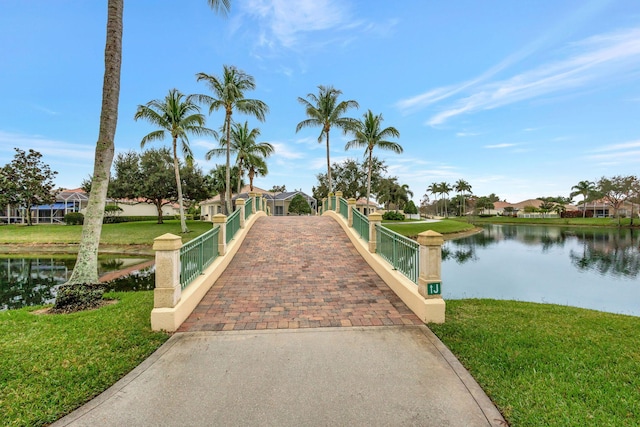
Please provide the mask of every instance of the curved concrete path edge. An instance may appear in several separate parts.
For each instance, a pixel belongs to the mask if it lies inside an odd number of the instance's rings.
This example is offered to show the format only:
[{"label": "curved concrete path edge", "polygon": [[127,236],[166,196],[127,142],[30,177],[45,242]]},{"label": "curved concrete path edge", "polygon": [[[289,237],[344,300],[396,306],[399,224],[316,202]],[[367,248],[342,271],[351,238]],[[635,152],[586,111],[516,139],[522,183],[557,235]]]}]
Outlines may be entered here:
[{"label": "curved concrete path edge", "polygon": [[[107,390],[83,406],[52,424],[57,427],[140,425],[246,425],[253,423],[264,425],[432,425],[507,426],[506,421],[475,380],[443,343],[425,325],[245,331],[176,333],[146,360]],[[391,358],[405,363],[389,363]],[[376,375],[361,375],[372,371]]]}]

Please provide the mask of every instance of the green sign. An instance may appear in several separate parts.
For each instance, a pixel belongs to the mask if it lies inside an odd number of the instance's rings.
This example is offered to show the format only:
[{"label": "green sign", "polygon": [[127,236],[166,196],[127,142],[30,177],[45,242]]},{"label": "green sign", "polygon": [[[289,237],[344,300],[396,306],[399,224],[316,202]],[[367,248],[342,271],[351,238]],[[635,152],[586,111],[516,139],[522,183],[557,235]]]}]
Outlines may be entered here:
[{"label": "green sign", "polygon": [[430,295],[440,295],[441,293],[441,283],[439,282],[435,282],[433,283],[428,283],[427,288],[427,294]]}]

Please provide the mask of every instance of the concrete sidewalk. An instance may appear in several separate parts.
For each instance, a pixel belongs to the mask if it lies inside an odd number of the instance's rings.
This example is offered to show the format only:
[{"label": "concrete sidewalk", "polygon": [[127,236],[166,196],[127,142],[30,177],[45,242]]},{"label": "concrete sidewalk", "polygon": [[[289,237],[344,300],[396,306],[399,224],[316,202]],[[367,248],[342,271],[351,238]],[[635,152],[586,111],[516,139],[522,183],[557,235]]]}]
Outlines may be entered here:
[{"label": "concrete sidewalk", "polygon": [[382,327],[321,328],[250,331],[176,333],[147,360],[105,392],[84,406],[53,424],[53,426],[247,426],[343,426],[505,426],[504,419],[475,381],[450,352],[426,326],[388,326]]}]

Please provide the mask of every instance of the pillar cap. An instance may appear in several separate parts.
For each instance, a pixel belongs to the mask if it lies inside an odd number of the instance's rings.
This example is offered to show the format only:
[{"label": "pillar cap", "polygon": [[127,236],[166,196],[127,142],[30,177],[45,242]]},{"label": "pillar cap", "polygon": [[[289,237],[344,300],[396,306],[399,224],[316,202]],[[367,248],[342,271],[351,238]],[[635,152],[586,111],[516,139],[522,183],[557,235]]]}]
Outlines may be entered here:
[{"label": "pillar cap", "polygon": [[382,220],[382,214],[378,212],[372,212],[374,213],[370,213],[368,216],[369,221],[376,221],[381,222]]},{"label": "pillar cap", "polygon": [[349,205],[355,205],[357,202],[358,201],[354,198],[349,198],[347,201]]},{"label": "pillar cap", "polygon": [[418,234],[417,242],[421,245],[426,246],[430,246],[443,245],[444,241],[443,235],[439,233],[432,230],[428,230]]},{"label": "pillar cap", "polygon": [[241,198],[237,198],[235,202],[236,207],[237,206],[240,205],[244,205],[245,203],[245,199]]},{"label": "pillar cap", "polygon": [[219,223],[226,223],[227,217],[227,216],[221,213],[217,214],[215,214],[212,219],[214,224]]},{"label": "pillar cap", "polygon": [[182,246],[182,238],[179,236],[170,233],[166,233],[154,239],[153,250],[160,251],[168,251],[180,249]]}]

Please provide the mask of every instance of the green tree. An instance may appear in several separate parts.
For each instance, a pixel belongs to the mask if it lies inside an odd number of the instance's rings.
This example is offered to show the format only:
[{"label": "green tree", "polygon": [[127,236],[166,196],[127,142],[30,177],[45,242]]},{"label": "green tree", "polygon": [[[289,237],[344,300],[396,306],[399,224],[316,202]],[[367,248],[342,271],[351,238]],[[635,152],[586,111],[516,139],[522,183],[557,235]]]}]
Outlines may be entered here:
[{"label": "green tree", "polygon": [[572,192],[570,194],[571,199],[579,195],[583,195],[583,219],[586,215],[586,204],[588,197],[589,199],[590,194],[594,192],[596,188],[594,182],[583,180],[578,183],[571,188]]},{"label": "green tree", "polygon": [[478,197],[475,204],[475,208],[478,212],[483,213],[484,213],[485,209],[490,209],[488,210],[494,209],[494,205],[491,197],[488,197],[484,196],[482,197]]},{"label": "green tree", "polygon": [[288,212],[291,213],[300,215],[307,214],[311,214],[311,209],[309,204],[305,198],[300,194],[296,194],[292,199],[290,203],[288,208]]},{"label": "green tree", "polygon": [[[231,165],[230,161],[231,149],[232,115],[235,109],[241,113],[250,115],[262,122],[269,111],[267,104],[260,100],[245,98],[245,92],[255,89],[255,82],[252,76],[233,66],[224,65],[221,77],[204,73],[196,73],[197,81],[204,81],[214,95],[198,95],[199,100],[209,106],[209,114],[220,109],[225,110],[225,118],[223,126],[223,137],[222,142],[226,149],[226,181],[225,188],[231,188]],[[231,200],[233,191],[227,191],[225,199],[225,207],[227,215],[232,211]]]},{"label": "green tree", "polygon": [[412,214],[410,215],[418,214],[418,209],[413,200],[409,200],[404,209],[404,212],[407,214]]},{"label": "green tree", "polygon": [[51,171],[50,167],[41,160],[42,154],[30,148],[28,153],[18,148],[13,148],[16,152],[12,161],[0,169],[0,194],[0,200],[3,205],[9,203],[26,209],[27,225],[32,226],[31,208],[35,205],[52,203],[55,199],[53,190],[55,186],[53,180],[57,172]]},{"label": "green tree", "polygon": [[[365,163],[354,159],[347,159],[346,161],[338,163],[334,163],[331,168],[335,191],[343,191],[343,197],[348,198],[352,197],[358,199],[366,196],[367,190],[367,172]],[[387,171],[387,166],[381,161],[373,156],[372,162],[371,191],[375,194],[379,193],[380,189],[380,183],[383,178],[383,173]],[[318,185],[313,187],[313,197],[320,200],[329,194],[327,174],[316,174]]]},{"label": "green tree", "polygon": [[199,136],[210,135],[215,135],[215,131],[205,127],[205,116],[201,114],[199,106],[194,103],[195,95],[186,96],[176,89],[171,89],[164,100],[153,100],[144,105],[139,105],[134,117],[135,120],[143,119],[160,128],[147,134],[141,141],[141,147],[144,147],[147,143],[158,140],[163,141],[167,134],[171,136],[174,169],[180,214],[181,228],[183,234],[188,232],[185,219],[182,186],[178,154],[178,140],[180,144],[180,148],[185,160],[189,165],[192,161],[193,157],[189,144],[188,133]]},{"label": "green tree", "polygon": [[283,185],[279,186],[275,185],[269,190],[268,190],[269,192],[278,193],[286,192],[286,185]]},{"label": "green tree", "polygon": [[549,212],[554,208],[555,204],[552,202],[547,201],[543,201],[540,205],[539,207],[539,211],[544,215]]},{"label": "green tree", "polygon": [[[217,165],[216,168],[212,169],[209,174],[209,185],[212,190],[217,193],[221,196],[220,201],[226,200],[226,194],[231,193],[233,190],[227,191],[227,183],[226,179],[227,175],[226,166],[224,165]],[[232,178],[230,183],[231,188],[238,185],[236,181],[238,179],[237,166],[232,166],[229,176]],[[244,186],[242,180],[239,185],[240,187]]]},{"label": "green tree", "polygon": [[603,177],[597,182],[597,191],[602,194],[603,198],[614,208],[614,214],[618,219],[618,226],[621,227],[621,217],[619,211],[625,201],[629,200],[634,194],[638,180],[636,176],[616,176],[609,178]]},{"label": "green tree", "polygon": [[454,188],[457,193],[462,196],[462,215],[466,215],[466,195],[470,193],[472,188],[468,182],[463,179],[459,179],[455,184]]},{"label": "green tree", "polygon": [[400,138],[400,133],[395,127],[387,127],[381,130],[381,124],[383,120],[382,114],[374,115],[370,109],[363,115],[363,119],[355,123],[355,128],[352,130],[355,138],[346,144],[345,151],[354,148],[365,148],[364,154],[367,159],[367,189],[366,198],[369,202],[371,194],[371,180],[373,165],[373,150],[377,147],[380,149],[392,151],[399,154],[403,152],[403,148],[398,143],[386,140],[385,138]]},{"label": "green tree", "polygon": [[431,193],[435,198],[435,207],[436,213],[435,211],[436,216],[439,215],[438,210],[438,195],[442,193],[440,193],[440,188],[439,184],[435,183],[431,183],[427,188],[427,192]]},{"label": "green tree", "polygon": [[317,139],[320,144],[324,136],[326,143],[327,167],[327,176],[329,193],[333,193],[333,186],[331,173],[330,156],[330,133],[331,127],[336,127],[342,129],[345,134],[351,129],[355,128],[357,120],[352,118],[344,117],[344,115],[349,109],[359,107],[358,102],[351,100],[338,102],[338,97],[343,93],[331,86],[318,85],[319,92],[317,96],[315,94],[309,93],[306,98],[299,97],[298,101],[304,106],[307,119],[300,122],[296,127],[296,133],[304,128],[311,127],[321,127],[321,132]]},{"label": "green tree", "polygon": [[[265,159],[275,152],[273,145],[267,142],[256,142],[256,138],[261,134],[258,128],[249,129],[247,120],[243,125],[234,122],[231,137],[230,152],[236,154],[236,165],[238,169],[238,184],[241,181],[245,170],[249,171],[250,186],[253,190],[253,178],[256,172],[264,172],[260,175],[265,175],[267,171]],[[224,147],[210,150],[205,157],[208,161],[212,157],[222,155],[228,150]],[[240,193],[242,187],[237,187],[237,193]]]}]

